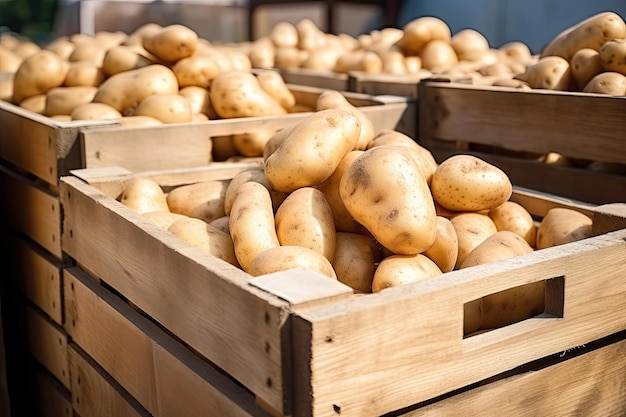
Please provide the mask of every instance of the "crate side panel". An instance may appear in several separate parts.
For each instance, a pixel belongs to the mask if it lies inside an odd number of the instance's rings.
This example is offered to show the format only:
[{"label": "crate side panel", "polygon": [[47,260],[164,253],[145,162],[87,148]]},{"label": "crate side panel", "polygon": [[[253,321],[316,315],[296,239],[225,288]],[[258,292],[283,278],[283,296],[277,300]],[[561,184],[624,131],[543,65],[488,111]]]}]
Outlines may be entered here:
[{"label": "crate side panel", "polygon": [[71,343],[68,347],[71,377],[71,389],[73,410],[80,416],[101,417],[117,417],[121,416],[136,417],[150,417],[149,413],[144,409],[90,358],[75,345]]},{"label": "crate side panel", "polygon": [[61,181],[61,197],[65,209],[64,230],[64,250],[97,278],[101,279],[182,340],[238,380],[277,410],[281,410],[286,399],[285,390],[282,337],[286,303],[249,285],[249,276],[242,271],[185,243],[141,216],[75,178],[67,177]]},{"label": "crate side panel", "polygon": [[26,317],[27,337],[28,344],[30,351],[34,358],[53,374],[64,386],[69,389],[70,381],[67,347],[68,340],[67,335],[62,329],[49,320],[40,312],[34,307],[26,306],[25,313]]},{"label": "crate side panel", "polygon": [[72,417],[71,393],[64,387],[53,377],[43,370],[38,370],[35,375],[35,383],[36,395],[39,406],[39,411],[42,417]]},{"label": "crate side panel", "polygon": [[[468,385],[533,360],[598,339],[626,328],[625,300],[626,229],[570,244],[534,252],[517,258],[450,273],[434,279],[387,290],[373,296],[360,297],[347,302],[300,311],[301,319],[295,320],[294,340],[310,338],[310,349],[296,348],[295,367],[303,373],[295,378],[298,389],[295,404],[312,404],[312,408],[295,415],[305,415],[311,411],[316,415],[333,415],[338,408],[342,415],[380,415]],[[512,287],[561,276],[565,277],[564,318],[537,317],[463,339],[463,303]]]},{"label": "crate side panel", "polygon": [[349,84],[347,74],[342,74],[331,71],[311,70],[303,68],[293,68],[289,69],[281,69],[280,72],[283,79],[287,84],[291,84],[343,91],[349,91]]},{"label": "crate side panel", "polygon": [[453,409],[455,415],[481,415],[487,410],[494,415],[574,415],[596,417],[623,415],[626,405],[626,341],[622,340],[609,345],[554,365],[499,380],[424,407],[402,414],[403,417],[431,417],[449,414]]},{"label": "crate side panel", "polygon": [[4,166],[0,166],[0,176],[2,197],[3,201],[12,202],[4,207],[7,225],[11,228],[26,235],[59,259],[62,259],[61,240],[61,211],[59,197],[39,187],[33,182],[9,170]]}]

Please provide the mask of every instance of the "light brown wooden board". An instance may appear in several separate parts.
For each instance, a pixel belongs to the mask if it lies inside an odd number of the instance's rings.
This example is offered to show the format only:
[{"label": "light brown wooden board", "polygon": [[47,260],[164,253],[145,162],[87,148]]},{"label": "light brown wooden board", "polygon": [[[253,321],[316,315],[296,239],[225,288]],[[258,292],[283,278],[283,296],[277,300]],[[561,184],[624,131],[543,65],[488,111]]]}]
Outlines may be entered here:
[{"label": "light brown wooden board", "polygon": [[424,407],[402,414],[403,417],[430,417],[446,415],[480,416],[520,416],[524,415],[547,416],[581,416],[590,417],[623,416],[626,411],[626,341],[622,340],[612,344],[545,368],[524,373],[496,381]]},{"label": "light brown wooden board", "polygon": [[286,83],[312,87],[342,91],[355,91],[350,89],[347,74],[342,74],[331,71],[314,70],[303,68],[291,68],[287,69],[280,69],[279,71]]},{"label": "light brown wooden board", "polygon": [[3,208],[6,216],[4,220],[9,228],[25,234],[57,258],[62,260],[61,239],[61,212],[60,203],[57,195],[39,186],[36,182],[29,180],[17,173],[10,170],[4,165],[0,165],[0,189],[2,201],[7,202]]},{"label": "light brown wooden board", "polygon": [[75,345],[71,343],[68,347],[71,377],[72,408],[79,416],[100,417],[150,417],[149,413],[144,409],[90,358]]},{"label": "light brown wooden board", "polygon": [[268,416],[255,403],[255,397],[171,337],[116,296],[99,285],[77,267],[65,270],[67,330],[74,341],[148,411],[154,416]]},{"label": "light brown wooden board", "polygon": [[[385,290],[380,293],[295,312],[293,323],[294,361],[296,396],[294,415],[336,416],[339,409],[342,416],[379,415],[429,399],[511,369],[518,365],[598,339],[626,328],[626,229],[570,244],[534,252],[520,257],[445,274],[434,279]],[[563,318],[537,317],[463,339],[463,307],[464,303],[501,290],[554,277],[565,277]]]}]

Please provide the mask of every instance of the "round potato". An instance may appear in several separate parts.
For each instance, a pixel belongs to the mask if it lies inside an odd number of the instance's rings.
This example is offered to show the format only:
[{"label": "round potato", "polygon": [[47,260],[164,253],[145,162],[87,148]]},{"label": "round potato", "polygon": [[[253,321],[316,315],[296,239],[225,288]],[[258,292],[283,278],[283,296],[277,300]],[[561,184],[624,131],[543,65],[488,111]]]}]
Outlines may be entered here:
[{"label": "round potato", "polygon": [[476,211],[487,210],[499,206],[509,199],[512,193],[512,185],[507,175],[499,168],[477,157],[470,155],[459,154],[452,156],[441,162],[434,173],[430,185],[433,196],[436,202],[445,208],[455,211]]},{"label": "round potato", "polygon": [[137,177],[125,184],[123,191],[120,197],[120,202],[135,211],[141,214],[157,211],[160,212],[170,212],[166,199],[166,195],[160,184],[151,179],[142,177]]},{"label": "round potato", "polygon": [[458,58],[455,51],[449,41],[437,40],[433,40],[424,45],[420,53],[422,67],[428,70],[435,71],[442,71],[452,67],[458,63]]},{"label": "round potato", "polygon": [[172,66],[173,71],[176,76],[181,87],[194,86],[205,88],[209,88],[214,78],[223,71],[219,61],[220,58],[218,54],[197,54],[181,59]]},{"label": "round potato", "polygon": [[457,239],[456,231],[450,220],[438,215],[436,219],[437,223],[436,236],[435,240],[431,246],[422,253],[435,262],[442,272],[449,272],[453,270],[456,264],[459,248],[458,237]]},{"label": "round potato", "polygon": [[590,80],[603,71],[602,65],[599,52],[590,48],[584,48],[577,51],[573,56],[570,63],[572,76],[580,90],[581,90],[588,84]]},{"label": "round potato", "polygon": [[331,209],[323,193],[318,189],[311,187],[302,187],[290,193],[279,207],[275,214],[276,232],[281,246],[300,246],[307,247],[323,255],[332,263],[336,247],[336,231]]},{"label": "round potato", "polygon": [[390,287],[394,287],[436,277],[443,273],[434,262],[423,254],[416,254],[414,255],[392,255],[385,258],[380,262],[374,274],[372,282],[372,292],[376,293]]},{"label": "round potato", "polygon": [[617,72],[612,72],[602,72],[591,79],[584,87],[583,92],[588,93],[603,94],[615,96],[622,96],[626,95],[626,76]]},{"label": "round potato", "polygon": [[473,250],[490,236],[498,232],[495,224],[488,215],[476,213],[462,213],[456,215],[450,219],[456,233],[458,244],[458,250],[455,268],[458,269],[463,263],[467,257]]},{"label": "round potato", "polygon": [[148,116],[157,119],[164,123],[186,123],[192,121],[192,114],[190,102],[187,98],[177,93],[171,94],[155,94],[147,97],[138,104],[133,114],[136,116]]},{"label": "round potato", "polygon": [[24,59],[15,73],[13,84],[13,102],[17,104],[30,97],[47,93],[51,88],[62,86],[69,69],[69,63],[53,52],[46,50],[41,50],[29,56]]},{"label": "round potato", "polygon": [[218,117],[211,105],[210,96],[208,89],[197,86],[186,86],[188,87],[183,87],[179,90],[179,94],[189,100],[191,108],[192,114],[205,114],[210,119],[216,119]]},{"label": "round potato", "polygon": [[39,94],[25,99],[19,103],[19,107],[20,107],[38,114],[44,114],[45,110],[47,95],[45,94]]},{"label": "round potato", "polygon": [[135,48],[127,45],[121,45],[110,48],[106,51],[103,58],[101,67],[103,72],[108,76],[144,67],[152,64],[152,61],[138,53]]},{"label": "round potato", "polygon": [[429,42],[433,40],[441,40],[449,43],[451,39],[451,32],[449,26],[442,20],[438,18],[429,16],[424,16],[409,21],[403,28],[403,37],[396,43],[406,55],[419,55],[423,47]]},{"label": "round potato", "polygon": [[454,34],[451,38],[450,43],[457,55],[459,60],[466,61],[479,61],[489,52],[490,48],[488,41],[481,33],[473,29],[464,29]]},{"label": "round potato", "polygon": [[299,40],[299,35],[295,25],[290,22],[285,21],[281,21],[276,24],[272,27],[270,31],[269,38],[276,47],[288,46],[291,47],[297,47]]},{"label": "round potato", "polygon": [[71,115],[72,111],[79,106],[85,104],[90,103],[98,90],[96,86],[77,86],[75,87],[56,87],[48,91],[46,95],[46,104],[44,114],[48,116],[61,115]]},{"label": "round potato", "polygon": [[209,222],[225,215],[224,208],[224,202],[226,190],[229,182],[228,180],[208,180],[179,186],[170,191],[167,195],[167,203],[170,211],[191,217],[198,218],[208,223]]},{"label": "round potato", "polygon": [[293,269],[298,269],[314,271],[333,279],[337,279],[336,273],[327,258],[312,249],[300,246],[278,246],[259,253],[251,262],[247,272],[253,276],[258,276]]},{"label": "round potato", "polygon": [[186,26],[178,24],[168,25],[157,30],[148,31],[142,35],[142,46],[149,52],[164,62],[173,63],[190,56],[195,52],[198,44],[198,34],[190,28]]},{"label": "round potato", "polygon": [[516,233],[524,239],[533,248],[536,243],[536,226],[531,214],[522,206],[518,203],[513,201],[508,201],[500,205],[491,209],[488,214],[495,224],[498,231],[502,231],[507,230]]},{"label": "round potato", "polygon": [[233,242],[229,235],[216,227],[211,225],[200,219],[187,217],[176,220],[169,226],[167,230],[182,240],[202,250],[235,266],[239,267],[234,250]]},{"label": "round potato", "polygon": [[349,165],[340,181],[340,196],[348,212],[361,224],[384,246],[395,254],[412,255],[423,252],[434,243],[436,235],[436,214],[433,199],[427,183],[416,162],[399,147],[380,146],[366,150]]},{"label": "round potato", "polygon": [[337,109],[329,109],[315,112],[288,129],[284,138],[273,153],[264,160],[264,171],[269,183],[277,191],[290,192],[305,186],[314,186],[327,179],[334,171],[343,157],[355,147],[360,133],[360,122],[357,116],[349,111]]},{"label": "round potato", "polygon": [[606,71],[617,72],[626,75],[626,39],[613,39],[603,44],[599,52],[600,61],[603,69]]},{"label": "round potato", "polygon": [[342,232],[337,232],[336,237],[336,250],[333,258],[332,265],[339,281],[349,286],[359,293],[368,293],[372,292],[372,285],[374,274],[379,263],[382,259],[382,254],[375,239],[358,233]]},{"label": "round potato", "polygon": [[564,244],[584,239],[592,235],[592,220],[587,216],[577,211],[567,208],[557,208],[551,208],[541,221],[537,229],[537,236],[536,249],[542,249]]}]

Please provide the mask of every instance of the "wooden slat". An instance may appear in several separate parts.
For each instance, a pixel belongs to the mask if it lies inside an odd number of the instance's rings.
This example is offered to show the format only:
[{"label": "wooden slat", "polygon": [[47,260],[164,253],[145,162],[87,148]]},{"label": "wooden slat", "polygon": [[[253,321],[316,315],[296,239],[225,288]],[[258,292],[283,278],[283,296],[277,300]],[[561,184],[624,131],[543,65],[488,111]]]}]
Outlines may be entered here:
[{"label": "wooden slat", "polygon": [[[570,244],[537,251],[516,258],[448,273],[434,279],[385,290],[379,293],[299,311],[293,322],[295,404],[303,407],[294,409],[294,415],[345,416],[379,415],[432,398],[500,373],[524,363],[590,342],[626,328],[626,239],[626,229]],[[463,303],[506,289],[556,277],[564,277],[564,318],[540,316],[470,337],[463,338]]]},{"label": "wooden slat", "polygon": [[65,288],[68,327],[68,331],[73,340],[150,413],[156,416],[263,416],[267,415],[255,404],[254,396],[240,387],[233,381],[200,359],[190,350],[174,340],[146,318],[139,314],[120,299],[99,285],[78,268],[66,269]]},{"label": "wooden slat", "polygon": [[609,345],[551,366],[502,379],[401,415],[405,417],[432,417],[446,415],[476,416],[480,415],[509,416],[535,415],[550,416],[578,416],[599,417],[624,415],[626,408],[626,341],[622,340]]},{"label": "wooden slat", "polygon": [[42,370],[35,373],[35,394],[38,406],[38,410],[42,417],[71,417],[73,416],[70,392],[64,387],[53,377],[46,372]]},{"label": "wooden slat", "polygon": [[290,84],[327,89],[331,89],[339,91],[353,91],[349,89],[348,75],[337,73],[333,71],[326,71],[301,68],[292,68],[290,69],[282,69],[279,71],[285,82]]},{"label": "wooden slat", "polygon": [[26,328],[27,342],[31,353],[36,360],[40,363],[67,388],[70,389],[70,380],[67,347],[68,342],[67,336],[63,329],[57,326],[46,318],[41,312],[30,306],[26,306],[25,312],[26,316],[25,324]]},{"label": "wooden slat", "polygon": [[75,412],[80,416],[99,417],[117,417],[121,416],[136,417],[150,417],[149,413],[144,409],[108,375],[90,358],[86,355],[74,343],[68,346],[71,377],[72,393],[72,405]]},{"label": "wooden slat", "polygon": [[8,245],[8,259],[12,264],[12,279],[23,295],[36,305],[52,320],[60,327],[63,323],[63,313],[61,289],[61,271],[65,265],[31,242],[13,233],[7,233],[6,237]]},{"label": "wooden slat", "polygon": [[11,202],[4,205],[5,221],[11,229],[25,234],[59,259],[62,259],[61,240],[61,211],[58,196],[39,186],[35,183],[12,171],[5,166],[0,164],[0,189],[2,201]]}]

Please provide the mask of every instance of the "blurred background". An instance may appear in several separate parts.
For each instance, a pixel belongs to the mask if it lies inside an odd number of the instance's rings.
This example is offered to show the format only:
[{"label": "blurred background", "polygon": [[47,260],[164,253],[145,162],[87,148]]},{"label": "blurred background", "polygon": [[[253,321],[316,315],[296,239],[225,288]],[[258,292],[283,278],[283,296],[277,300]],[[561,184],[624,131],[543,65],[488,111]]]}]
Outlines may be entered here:
[{"label": "blurred background", "polygon": [[[411,0],[399,1],[350,1],[252,2],[244,0],[157,0],[153,1],[141,0],[126,1],[114,0],[0,0],[0,28],[23,35],[40,44],[59,36],[81,32],[91,34],[101,30],[131,32],[142,24],[153,21],[162,25],[181,23],[195,30],[201,36],[213,42],[240,42],[255,39],[268,33],[273,25],[279,21],[288,21],[295,23],[305,17],[313,20],[321,28],[330,32],[327,9],[329,3],[333,3],[333,31],[356,35],[385,27],[384,10],[393,6],[398,8],[394,26],[401,28],[412,19],[422,16],[436,16],[445,21],[454,33],[465,28],[472,28],[482,33],[494,48],[515,39],[524,42],[537,54],[544,43],[566,28],[596,13],[610,10],[626,17],[626,0]],[[255,3],[254,13],[250,13],[250,3]]]}]

